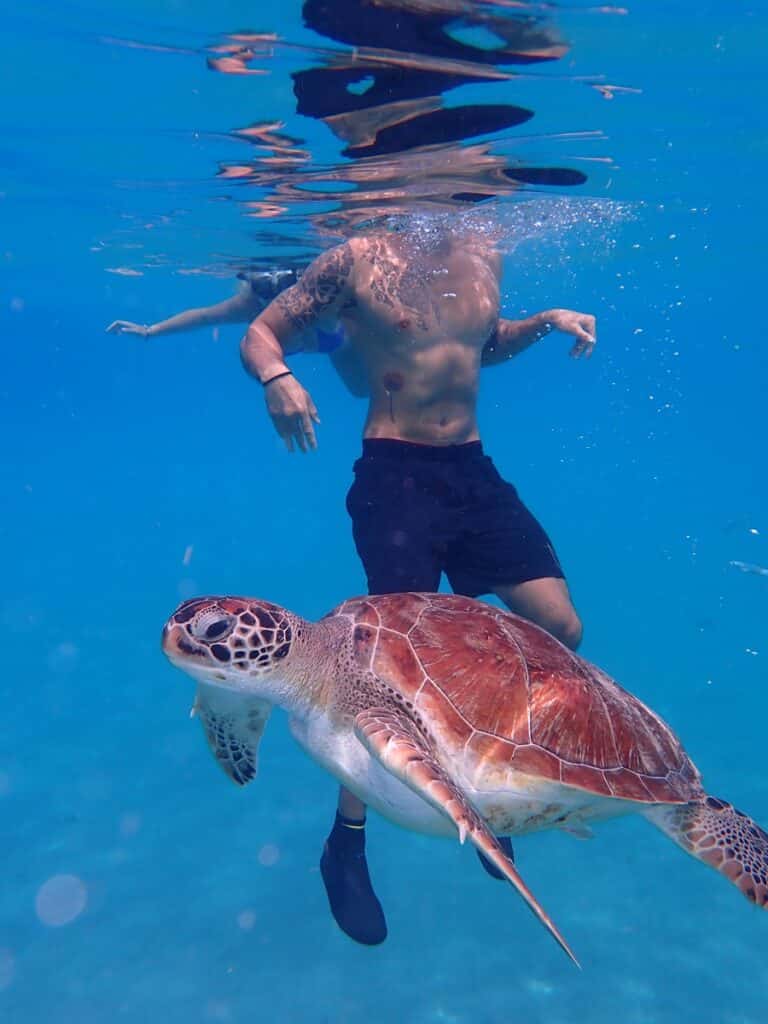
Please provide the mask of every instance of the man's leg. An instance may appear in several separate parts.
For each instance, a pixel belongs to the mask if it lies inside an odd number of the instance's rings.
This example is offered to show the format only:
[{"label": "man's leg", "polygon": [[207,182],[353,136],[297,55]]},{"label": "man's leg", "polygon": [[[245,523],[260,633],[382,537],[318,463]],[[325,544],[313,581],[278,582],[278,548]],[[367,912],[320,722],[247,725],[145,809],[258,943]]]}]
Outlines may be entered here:
[{"label": "man's leg", "polygon": [[[411,591],[436,591],[439,585],[440,570],[432,555],[429,532],[430,515],[417,494],[403,486],[408,475],[401,463],[373,458],[369,455],[356,463],[356,479],[346,502],[352,519],[356,549],[366,571],[370,595]],[[372,886],[365,856],[366,805],[345,788],[341,786],[334,825],[325,843],[320,865],[331,911],[339,927],[349,936],[360,943],[373,945],[383,942],[387,935],[386,919]]]},{"label": "man's leg", "polygon": [[485,458],[474,464],[474,472],[465,474],[468,491],[466,506],[462,509],[463,533],[448,557],[447,573],[453,589],[469,595],[496,594],[510,610],[544,628],[573,651],[579,646],[582,636],[582,625],[572,603],[562,568],[547,533],[521,499],[515,487],[504,481],[489,459]]},{"label": "man's leg", "polygon": [[[467,488],[466,502],[460,513],[461,525],[456,542],[450,551],[446,567],[449,580],[455,592],[474,597],[494,592],[510,610],[540,625],[572,649],[578,647],[582,632],[581,623],[573,607],[557,556],[545,531],[520,499],[515,488],[503,480],[489,458],[483,457],[464,467],[462,479]],[[505,877],[478,851],[481,862],[488,873],[499,879]],[[506,836],[498,839],[510,860],[514,860],[511,842]],[[501,584],[495,581],[506,578],[526,580],[516,584]]]},{"label": "man's leg", "polygon": [[516,584],[496,586],[493,591],[511,611],[535,623],[545,629],[572,650],[576,650],[581,642],[583,630],[581,621],[572,603],[566,582],[563,578],[547,577]]},{"label": "man's leg", "polygon": [[333,827],[325,842],[320,864],[320,868],[332,915],[341,929],[355,941],[368,945],[375,945],[385,941],[387,934],[387,926],[382,907],[372,887],[365,854],[365,837],[366,805],[345,788],[340,787],[336,816]]}]

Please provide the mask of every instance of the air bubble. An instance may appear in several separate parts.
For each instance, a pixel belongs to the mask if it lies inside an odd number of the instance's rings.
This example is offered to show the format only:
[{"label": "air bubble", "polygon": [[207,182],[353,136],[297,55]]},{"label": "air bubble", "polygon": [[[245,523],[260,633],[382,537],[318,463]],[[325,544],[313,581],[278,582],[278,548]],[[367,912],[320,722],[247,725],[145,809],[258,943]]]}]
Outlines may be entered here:
[{"label": "air bubble", "polygon": [[87,888],[80,878],[73,875],[64,874],[53,876],[41,885],[36,895],[35,902],[36,913],[42,923],[51,927],[58,927],[71,923],[85,910],[87,903]]},{"label": "air bubble", "polygon": [[243,931],[251,931],[254,927],[256,919],[256,915],[254,911],[247,909],[240,912],[237,916],[237,926]]},{"label": "air bubble", "polygon": [[257,857],[258,861],[262,866],[271,867],[278,863],[281,855],[279,847],[274,844],[266,844],[260,848]]}]

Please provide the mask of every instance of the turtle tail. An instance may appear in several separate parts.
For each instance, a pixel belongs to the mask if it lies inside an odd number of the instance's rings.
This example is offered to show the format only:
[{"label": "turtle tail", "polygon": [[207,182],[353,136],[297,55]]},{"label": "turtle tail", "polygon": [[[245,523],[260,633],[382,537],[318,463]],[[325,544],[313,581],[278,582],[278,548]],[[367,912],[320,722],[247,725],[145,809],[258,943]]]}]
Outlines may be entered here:
[{"label": "turtle tail", "polygon": [[761,907],[768,907],[768,834],[749,817],[726,802],[708,795],[701,800],[682,805],[666,805],[649,808],[645,816],[690,854],[719,871],[741,890],[747,899]]}]

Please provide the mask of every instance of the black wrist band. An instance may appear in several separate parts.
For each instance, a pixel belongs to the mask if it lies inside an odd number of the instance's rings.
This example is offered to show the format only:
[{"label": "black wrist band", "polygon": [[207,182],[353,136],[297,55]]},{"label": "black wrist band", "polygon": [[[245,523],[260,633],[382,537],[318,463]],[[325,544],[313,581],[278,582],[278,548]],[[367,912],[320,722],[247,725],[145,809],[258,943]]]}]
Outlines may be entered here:
[{"label": "black wrist band", "polygon": [[261,382],[263,387],[266,387],[270,383],[283,377],[290,375],[292,375],[292,371],[287,370],[282,372],[281,372],[266,380]]}]

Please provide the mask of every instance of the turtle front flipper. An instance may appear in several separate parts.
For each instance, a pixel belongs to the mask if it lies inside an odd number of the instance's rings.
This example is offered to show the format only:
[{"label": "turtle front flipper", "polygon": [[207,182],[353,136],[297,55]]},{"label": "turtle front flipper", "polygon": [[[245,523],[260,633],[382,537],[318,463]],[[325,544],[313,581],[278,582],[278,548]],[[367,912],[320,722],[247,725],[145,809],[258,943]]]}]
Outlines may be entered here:
[{"label": "turtle front flipper", "polygon": [[205,683],[199,683],[192,714],[200,719],[211,751],[224,772],[238,785],[245,785],[256,777],[258,764],[258,746],[272,708],[271,704],[244,694],[231,692]]},{"label": "turtle front flipper", "polygon": [[578,962],[562,935],[525,884],[512,863],[504,854],[496,838],[458,785],[438,761],[430,741],[407,714],[395,708],[364,709],[355,719],[355,733],[371,755],[381,762],[384,767],[431,805],[449,817],[457,827],[461,843],[468,836],[485,858],[499,869],[515,887],[535,915],[574,962]]},{"label": "turtle front flipper", "polygon": [[768,908],[768,834],[749,817],[736,809],[731,804],[708,795],[703,800],[680,805],[657,806],[646,810],[645,816],[690,854],[724,874],[752,903]]}]

